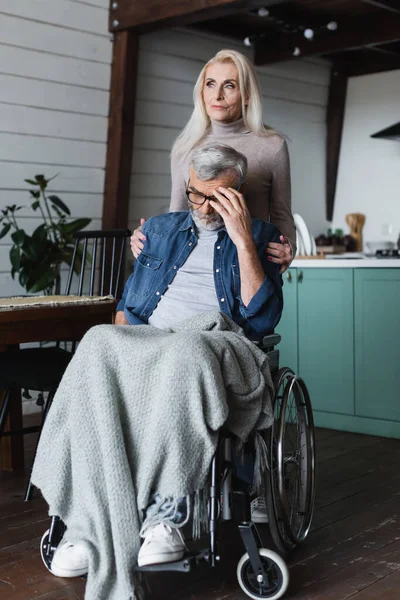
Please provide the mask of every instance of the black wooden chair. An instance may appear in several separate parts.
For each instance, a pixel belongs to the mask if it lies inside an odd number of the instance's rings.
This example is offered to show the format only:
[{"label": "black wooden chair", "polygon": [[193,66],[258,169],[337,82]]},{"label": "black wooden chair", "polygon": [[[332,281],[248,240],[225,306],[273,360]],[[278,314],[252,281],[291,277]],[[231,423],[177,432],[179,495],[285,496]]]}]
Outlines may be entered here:
[{"label": "black wooden chair", "polygon": [[[51,347],[25,348],[27,349],[12,348],[4,352],[0,352],[0,390],[6,390],[0,410],[0,441],[3,436],[39,432],[39,436],[57,388],[75,349],[75,345],[69,350],[64,349],[58,344]],[[75,234],[75,243],[72,261],[66,285],[66,295],[74,294],[79,296],[86,295],[113,295],[116,299],[120,296],[122,285],[121,279],[125,252],[126,240],[132,233],[127,229],[104,231],[83,231]],[[47,393],[47,400],[42,402],[44,406],[41,425],[4,432],[13,390],[39,390],[41,399],[43,392]],[[25,495],[25,501],[30,500],[33,492],[33,487],[29,479]]]}]

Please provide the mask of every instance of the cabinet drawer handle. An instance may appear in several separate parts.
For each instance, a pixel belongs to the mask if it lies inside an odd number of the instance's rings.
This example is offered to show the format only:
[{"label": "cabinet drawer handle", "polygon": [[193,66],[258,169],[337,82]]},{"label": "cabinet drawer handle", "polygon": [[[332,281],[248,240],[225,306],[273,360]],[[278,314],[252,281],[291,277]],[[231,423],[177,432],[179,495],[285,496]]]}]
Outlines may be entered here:
[{"label": "cabinet drawer handle", "polygon": [[298,273],[298,282],[302,282],[303,280],[303,273],[304,272],[300,271]]},{"label": "cabinet drawer handle", "polygon": [[292,281],[292,275],[290,271],[288,271],[286,275],[287,281],[290,282]]}]

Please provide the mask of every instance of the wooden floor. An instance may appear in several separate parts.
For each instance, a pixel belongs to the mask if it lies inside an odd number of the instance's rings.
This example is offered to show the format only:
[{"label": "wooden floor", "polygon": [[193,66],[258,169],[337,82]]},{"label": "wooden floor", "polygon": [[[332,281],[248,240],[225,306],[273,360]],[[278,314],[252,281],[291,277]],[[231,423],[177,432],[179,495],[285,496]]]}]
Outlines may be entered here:
[{"label": "wooden floor", "polygon": [[[400,441],[319,429],[317,433],[318,480],[317,507],[312,530],[305,544],[289,558],[291,582],[286,598],[296,600],[400,600]],[[37,496],[29,505],[23,502],[26,473],[1,473],[0,479],[0,600],[51,600],[84,599],[84,579],[68,580],[54,577],[43,568],[39,554],[39,541],[48,524],[45,502]],[[244,600],[248,598],[240,590],[236,580],[236,564],[243,551],[236,529],[226,522],[221,542],[221,564],[217,571],[204,567],[189,575],[173,574],[153,575],[149,580],[148,600]],[[27,454],[31,453],[32,435],[27,445]]]}]

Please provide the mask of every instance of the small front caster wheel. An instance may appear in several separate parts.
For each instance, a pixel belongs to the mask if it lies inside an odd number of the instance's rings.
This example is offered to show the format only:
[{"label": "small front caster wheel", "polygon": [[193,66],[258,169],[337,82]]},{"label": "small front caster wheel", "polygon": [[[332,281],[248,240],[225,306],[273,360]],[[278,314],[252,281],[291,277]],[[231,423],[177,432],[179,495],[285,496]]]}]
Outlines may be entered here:
[{"label": "small front caster wheel", "polygon": [[259,551],[260,558],[265,572],[265,577],[261,574],[256,574],[250,561],[249,554],[245,553],[240,560],[237,567],[237,578],[240,586],[247,596],[255,600],[264,599],[277,600],[285,594],[289,583],[289,572],[286,564],[282,558],[275,552],[261,547]]},{"label": "small front caster wheel", "polygon": [[51,564],[54,553],[54,551],[49,545],[49,529],[44,534],[41,539],[40,546],[40,551],[42,560],[47,569],[51,572]]}]

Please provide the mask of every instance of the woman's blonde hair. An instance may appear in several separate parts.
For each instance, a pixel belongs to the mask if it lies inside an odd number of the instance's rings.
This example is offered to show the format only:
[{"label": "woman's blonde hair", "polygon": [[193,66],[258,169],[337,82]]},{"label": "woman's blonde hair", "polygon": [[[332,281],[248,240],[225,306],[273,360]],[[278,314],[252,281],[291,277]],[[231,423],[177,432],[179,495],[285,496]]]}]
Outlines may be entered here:
[{"label": "woman's blonde hair", "polygon": [[206,70],[209,65],[217,63],[232,63],[237,67],[242,103],[242,115],[245,127],[260,136],[270,135],[277,132],[263,125],[261,96],[257,76],[253,67],[247,58],[242,54],[234,50],[225,49],[220,51],[206,63],[199,75],[193,91],[194,109],[188,122],[177,138],[172,149],[172,153],[183,159],[201,140],[205,135],[210,127],[211,122],[206,110],[203,97],[203,92]]}]

